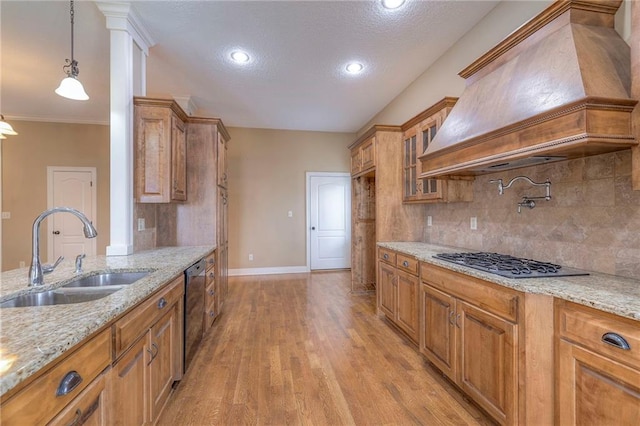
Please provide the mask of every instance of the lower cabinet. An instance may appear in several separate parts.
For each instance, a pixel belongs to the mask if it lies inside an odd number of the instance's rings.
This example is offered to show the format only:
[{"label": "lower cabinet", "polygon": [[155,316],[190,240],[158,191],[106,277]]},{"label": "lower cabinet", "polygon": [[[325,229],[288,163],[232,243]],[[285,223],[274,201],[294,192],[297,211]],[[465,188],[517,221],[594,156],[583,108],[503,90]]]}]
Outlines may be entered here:
[{"label": "lower cabinet", "polygon": [[638,322],[602,312],[569,302],[556,299],[556,424],[565,425],[638,425],[640,421],[640,329]]},{"label": "lower cabinet", "polygon": [[419,314],[418,293],[420,281],[417,275],[418,263],[415,259],[379,247],[378,280],[378,304],[381,311],[412,340],[417,344],[419,335]]},{"label": "lower cabinet", "polygon": [[[113,424],[136,425],[154,423],[158,418],[171,393],[173,382],[180,379],[182,375],[182,355],[184,278],[180,276],[158,293],[140,305],[114,324],[115,356],[120,356],[114,365],[112,372],[113,404]],[[128,344],[132,339],[134,343]]]},{"label": "lower cabinet", "polygon": [[205,334],[211,327],[218,314],[217,300],[220,292],[217,289],[215,252],[207,257],[206,262],[206,279],[204,299],[205,299],[205,309],[203,314],[204,328]]},{"label": "lower cabinet", "polygon": [[110,415],[110,410],[108,394],[108,376],[111,371],[107,371],[93,381],[82,393],[48,424],[48,426],[64,426],[75,425],[98,426],[107,426],[111,424]]},{"label": "lower cabinet", "polygon": [[469,396],[501,424],[518,424],[518,337],[517,310],[519,297],[517,293],[508,289],[502,290],[478,280],[464,279],[435,266],[423,264],[421,272],[421,286],[420,290],[421,310],[420,350],[426,357]]}]

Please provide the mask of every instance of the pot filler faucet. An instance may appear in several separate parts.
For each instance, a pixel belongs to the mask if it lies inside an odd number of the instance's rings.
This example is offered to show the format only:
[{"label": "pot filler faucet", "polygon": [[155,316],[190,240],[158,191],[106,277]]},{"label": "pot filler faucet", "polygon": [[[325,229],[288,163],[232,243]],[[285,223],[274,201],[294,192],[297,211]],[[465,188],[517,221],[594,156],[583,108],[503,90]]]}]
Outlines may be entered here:
[{"label": "pot filler faucet", "polygon": [[54,265],[42,265],[40,261],[39,252],[39,230],[40,224],[45,218],[54,213],[61,212],[67,212],[76,216],[83,224],[83,231],[86,238],[95,238],[97,235],[97,231],[89,219],[81,212],[75,209],[68,207],[54,207],[43,212],[34,220],[32,231],[32,260],[29,272],[29,286],[38,286],[43,284],[43,274],[53,271],[63,258],[62,256],[56,261]]},{"label": "pot filler faucet", "polygon": [[499,196],[504,194],[504,190],[509,188],[515,182],[519,180],[524,180],[534,186],[546,186],[546,191],[545,196],[541,196],[533,197],[527,195],[523,196],[522,201],[517,204],[518,205],[517,212],[521,214],[521,208],[526,207],[532,210],[536,205],[535,200],[539,200],[543,199],[547,201],[551,200],[551,196],[550,191],[551,183],[549,179],[542,183],[535,182],[526,176],[517,176],[509,181],[508,185],[504,185],[502,179],[490,180],[489,183],[498,183]]}]

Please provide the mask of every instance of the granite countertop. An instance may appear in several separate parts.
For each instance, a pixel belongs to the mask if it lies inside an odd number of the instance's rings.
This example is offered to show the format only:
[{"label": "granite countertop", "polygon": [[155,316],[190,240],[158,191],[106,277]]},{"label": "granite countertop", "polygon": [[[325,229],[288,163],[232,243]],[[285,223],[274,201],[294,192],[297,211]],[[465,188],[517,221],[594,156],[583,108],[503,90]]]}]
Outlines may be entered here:
[{"label": "granite countertop", "polygon": [[416,242],[378,242],[379,246],[390,249],[413,256],[420,261],[425,262],[527,293],[544,294],[559,298],[636,320],[640,321],[640,281],[634,279],[588,271],[590,275],[562,277],[513,279],[444,261],[433,257],[437,253],[469,252],[476,251],[467,249]]},{"label": "granite countertop", "polygon": [[[149,275],[110,295],[94,301],[73,304],[22,308],[0,308],[0,394],[3,395],[30,376],[80,342],[140,302],[170,280],[182,274],[185,269],[214,250],[214,246],[194,247],[169,247],[137,253],[127,256],[98,256],[86,258],[83,263],[83,274],[75,275],[73,259],[63,261],[53,273],[45,275],[45,285],[37,291],[59,287],[79,276],[91,275],[99,271],[152,271]],[[34,291],[28,285],[28,267],[0,273],[0,302],[20,294]]]}]

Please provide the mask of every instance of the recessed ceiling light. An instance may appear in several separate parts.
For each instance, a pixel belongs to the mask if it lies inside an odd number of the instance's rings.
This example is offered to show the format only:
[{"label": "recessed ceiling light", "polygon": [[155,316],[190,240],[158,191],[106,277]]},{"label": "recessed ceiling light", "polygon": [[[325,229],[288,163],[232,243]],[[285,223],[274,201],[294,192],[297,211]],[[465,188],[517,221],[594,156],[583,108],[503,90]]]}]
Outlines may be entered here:
[{"label": "recessed ceiling light", "polygon": [[405,2],[405,0],[382,0],[382,4],[385,8],[390,9],[396,9],[402,6]]},{"label": "recessed ceiling light", "polygon": [[235,50],[237,51],[232,52],[230,56],[233,61],[237,63],[242,64],[249,62],[250,58],[248,54],[246,52],[239,50]]},{"label": "recessed ceiling light", "polygon": [[364,67],[361,63],[355,62],[350,62],[352,63],[347,64],[346,69],[347,72],[351,74],[356,74],[360,73],[363,69]]}]

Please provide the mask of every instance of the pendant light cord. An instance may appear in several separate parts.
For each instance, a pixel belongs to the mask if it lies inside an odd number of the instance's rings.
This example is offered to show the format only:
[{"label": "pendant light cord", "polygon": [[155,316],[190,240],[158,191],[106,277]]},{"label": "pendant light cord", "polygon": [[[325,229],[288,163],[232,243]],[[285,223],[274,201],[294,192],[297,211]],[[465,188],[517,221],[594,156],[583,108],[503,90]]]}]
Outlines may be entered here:
[{"label": "pendant light cord", "polygon": [[70,11],[71,31],[71,62],[75,61],[74,60],[74,0],[70,0]]}]

